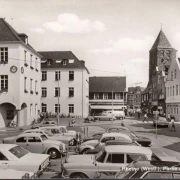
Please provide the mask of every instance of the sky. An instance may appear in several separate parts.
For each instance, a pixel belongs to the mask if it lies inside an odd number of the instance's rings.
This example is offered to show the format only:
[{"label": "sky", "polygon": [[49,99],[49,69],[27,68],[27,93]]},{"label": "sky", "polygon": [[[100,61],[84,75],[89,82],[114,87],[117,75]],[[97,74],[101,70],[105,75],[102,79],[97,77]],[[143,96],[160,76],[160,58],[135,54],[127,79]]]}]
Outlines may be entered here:
[{"label": "sky", "polygon": [[90,72],[90,76],[127,76],[127,86],[134,86],[139,85],[146,88],[148,82],[149,64],[149,52],[161,28],[173,47],[178,50],[177,55],[179,58],[180,38],[180,1],[178,0],[0,0],[0,15],[20,33],[26,33],[30,43],[36,51],[72,51],[79,60],[84,60],[86,66]]}]

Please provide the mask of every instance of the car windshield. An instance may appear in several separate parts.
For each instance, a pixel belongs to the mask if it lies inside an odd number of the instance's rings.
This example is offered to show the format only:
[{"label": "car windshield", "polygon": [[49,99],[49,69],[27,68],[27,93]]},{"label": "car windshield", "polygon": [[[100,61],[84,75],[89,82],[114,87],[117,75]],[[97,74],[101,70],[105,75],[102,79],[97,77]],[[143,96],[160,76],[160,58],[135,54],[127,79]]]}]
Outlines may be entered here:
[{"label": "car windshield", "polygon": [[121,170],[116,174],[115,178],[117,179],[121,179],[126,178],[127,179],[132,177],[132,175],[133,175],[137,172],[134,170],[128,170],[130,171],[126,170]]},{"label": "car windshield", "polygon": [[8,151],[10,152],[18,158],[20,158],[24,156],[29,153],[28,151],[23,148],[19,146],[17,146],[12,148]]},{"label": "car windshield", "polygon": [[47,139],[47,136],[45,135],[41,135],[41,137],[43,141]]},{"label": "car windshield", "polygon": [[51,129],[51,132],[54,134],[62,134],[62,132],[58,129]]},{"label": "car windshield", "polygon": [[99,152],[95,157],[95,158],[97,162],[102,162],[100,163],[104,162],[104,160],[106,156],[106,151],[103,150]]}]

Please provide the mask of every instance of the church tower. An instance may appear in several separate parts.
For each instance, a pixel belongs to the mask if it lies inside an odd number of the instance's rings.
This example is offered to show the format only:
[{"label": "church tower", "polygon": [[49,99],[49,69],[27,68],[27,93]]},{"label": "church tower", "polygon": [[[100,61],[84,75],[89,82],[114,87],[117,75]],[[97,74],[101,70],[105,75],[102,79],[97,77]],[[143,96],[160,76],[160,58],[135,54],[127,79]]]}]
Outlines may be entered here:
[{"label": "church tower", "polygon": [[176,51],[171,45],[164,33],[161,29],[152,47],[149,52],[149,81],[148,85],[149,91],[149,96],[151,104],[151,107],[153,107],[153,110],[159,110],[159,111],[164,113],[165,111],[165,94],[166,96],[165,87],[165,83],[164,79],[168,72],[168,70],[170,66],[171,61],[176,58]]}]

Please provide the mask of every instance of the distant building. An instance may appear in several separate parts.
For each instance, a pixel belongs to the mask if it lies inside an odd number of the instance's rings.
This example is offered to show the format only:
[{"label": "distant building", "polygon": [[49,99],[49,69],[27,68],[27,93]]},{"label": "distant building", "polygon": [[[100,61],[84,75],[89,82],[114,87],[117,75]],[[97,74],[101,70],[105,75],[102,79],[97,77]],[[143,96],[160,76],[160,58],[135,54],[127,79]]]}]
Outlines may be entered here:
[{"label": "distant building", "polygon": [[[71,116],[86,117],[89,113],[89,71],[85,66],[85,62],[80,60],[70,51],[46,51],[42,52],[38,52],[43,56],[41,63],[41,71],[42,75],[41,79],[42,99],[41,97],[42,107],[42,112],[48,112],[53,114],[57,114],[59,109],[60,115]],[[58,95],[59,97],[59,104],[58,101]]]},{"label": "distant building", "polygon": [[166,80],[166,85],[165,83],[166,89],[166,110],[167,110],[166,114],[169,113],[174,116],[175,116],[176,121],[180,121],[180,59],[173,59],[170,66],[168,74]]},{"label": "distant building", "polygon": [[152,108],[151,107],[149,101],[149,91],[147,87],[141,94],[141,109],[143,110],[150,111],[148,110]]},{"label": "distant building", "polygon": [[89,101],[91,110],[91,114],[94,114],[99,113],[106,110],[110,110],[114,109],[115,110],[121,110],[126,108],[127,106],[127,101],[126,82],[126,77],[90,77],[89,80],[90,84],[89,85]]},{"label": "distant building", "polygon": [[138,86],[134,87],[129,87],[128,90],[128,106],[132,109],[140,109],[141,107],[141,94],[145,88]]},{"label": "distant building", "polygon": [[4,19],[0,18],[0,127],[4,127],[8,125],[12,120],[16,121],[19,126],[23,126],[29,124],[37,117],[40,110],[40,83],[41,69],[40,71],[41,63],[41,55],[36,52],[28,42],[28,35],[21,33],[17,33]]},{"label": "distant building", "polygon": [[172,60],[176,58],[176,51],[171,45],[162,30],[160,30],[159,34],[151,49],[149,53],[149,80],[147,88],[148,88],[149,94],[149,101],[151,108],[151,112],[157,110],[158,110],[162,113],[166,112],[166,105],[165,103],[166,99],[165,82],[165,78],[168,73],[169,68]]}]

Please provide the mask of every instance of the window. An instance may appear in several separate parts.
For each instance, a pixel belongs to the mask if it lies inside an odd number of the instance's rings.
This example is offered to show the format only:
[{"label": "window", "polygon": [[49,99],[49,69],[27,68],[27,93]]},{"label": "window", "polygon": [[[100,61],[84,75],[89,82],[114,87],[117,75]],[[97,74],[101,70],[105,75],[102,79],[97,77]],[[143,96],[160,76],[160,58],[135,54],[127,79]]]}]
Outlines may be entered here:
[{"label": "window", "polygon": [[35,114],[37,117],[38,113],[38,108],[36,103],[35,105]]},{"label": "window", "polygon": [[169,86],[167,89],[167,96],[169,96]]},{"label": "window", "polygon": [[37,92],[37,81],[35,81],[35,92]]},{"label": "window", "polygon": [[46,81],[47,79],[47,71],[42,71],[42,81]]},{"label": "window", "polygon": [[171,71],[171,80],[173,80],[173,71]]},{"label": "window", "polygon": [[0,86],[0,90],[8,90],[8,76],[6,75],[1,75],[0,77],[0,81],[1,85]]},{"label": "window", "polygon": [[8,48],[0,48],[0,63],[4,63],[4,64],[8,63]]},{"label": "window", "polygon": [[26,65],[27,62],[27,51],[24,51],[24,59]]},{"label": "window", "polygon": [[55,88],[55,97],[59,97],[58,96],[60,97],[60,88],[56,87]]},{"label": "window", "polygon": [[47,112],[47,104],[42,103],[41,110],[42,108],[42,112]]},{"label": "window", "polygon": [[34,55],[30,54],[30,66],[32,66],[32,60],[33,56]]},{"label": "window", "polygon": [[25,137],[21,137],[17,139],[16,142],[19,143],[26,143],[27,138]]},{"label": "window", "polygon": [[37,66],[38,60],[39,59],[35,58],[35,67],[37,70]]},{"label": "window", "polygon": [[31,103],[30,108],[30,116],[33,116],[33,105]]},{"label": "window", "polygon": [[60,71],[55,71],[55,79],[56,81],[60,80]]},{"label": "window", "polygon": [[47,65],[50,66],[51,65],[51,61],[49,60],[47,60]]},{"label": "window", "polygon": [[69,87],[69,97],[74,97],[74,88],[73,87]]},{"label": "window", "polygon": [[180,174],[178,173],[173,173],[174,177],[174,179],[180,179]]},{"label": "window", "polygon": [[108,93],[104,93],[106,94],[103,94],[103,99],[108,99]]},{"label": "window", "polygon": [[124,163],[124,154],[109,154],[106,162],[109,163]]},{"label": "window", "polygon": [[176,79],[176,68],[174,71],[174,79]]},{"label": "window", "polygon": [[24,77],[24,90],[27,90],[27,77]]},{"label": "window", "polygon": [[99,99],[99,94],[95,93],[94,95],[94,99]]},{"label": "window", "polygon": [[[120,93],[115,93],[115,99],[121,99]],[[137,99],[137,94],[136,97]]]},{"label": "window", "polygon": [[28,137],[28,142],[33,143],[41,142],[41,139],[38,137]]},{"label": "window", "polygon": [[46,87],[42,87],[42,97],[46,97],[47,95],[47,88]]},{"label": "window", "polygon": [[173,97],[174,95],[174,85],[173,87]]},{"label": "window", "polygon": [[74,71],[69,71],[69,81],[73,81],[74,79]]},{"label": "window", "polygon": [[74,113],[74,104],[69,104],[69,113]]},{"label": "window", "polygon": [[32,91],[32,83],[33,79],[30,79],[30,91]]},{"label": "window", "polygon": [[103,163],[107,153],[105,152],[107,151],[100,151],[100,153],[98,153],[96,157],[96,161],[99,162]]},{"label": "window", "polygon": [[7,161],[8,160],[0,151],[0,161]]},{"label": "window", "polygon": [[130,163],[134,161],[146,161],[147,159],[145,155],[139,154],[127,154],[127,163]]},{"label": "window", "polygon": [[178,114],[178,107],[176,107],[176,114]]},{"label": "window", "polygon": [[176,85],[176,95],[178,95],[178,85]]},{"label": "window", "polygon": [[146,179],[172,179],[172,173],[160,172],[151,172],[147,173],[144,177]]},{"label": "window", "polygon": [[67,60],[64,60],[62,61],[63,65],[67,65]]},{"label": "window", "polygon": [[55,104],[55,113],[60,113],[60,104]]},{"label": "window", "polygon": [[172,96],[172,87],[170,87],[170,96]]}]

